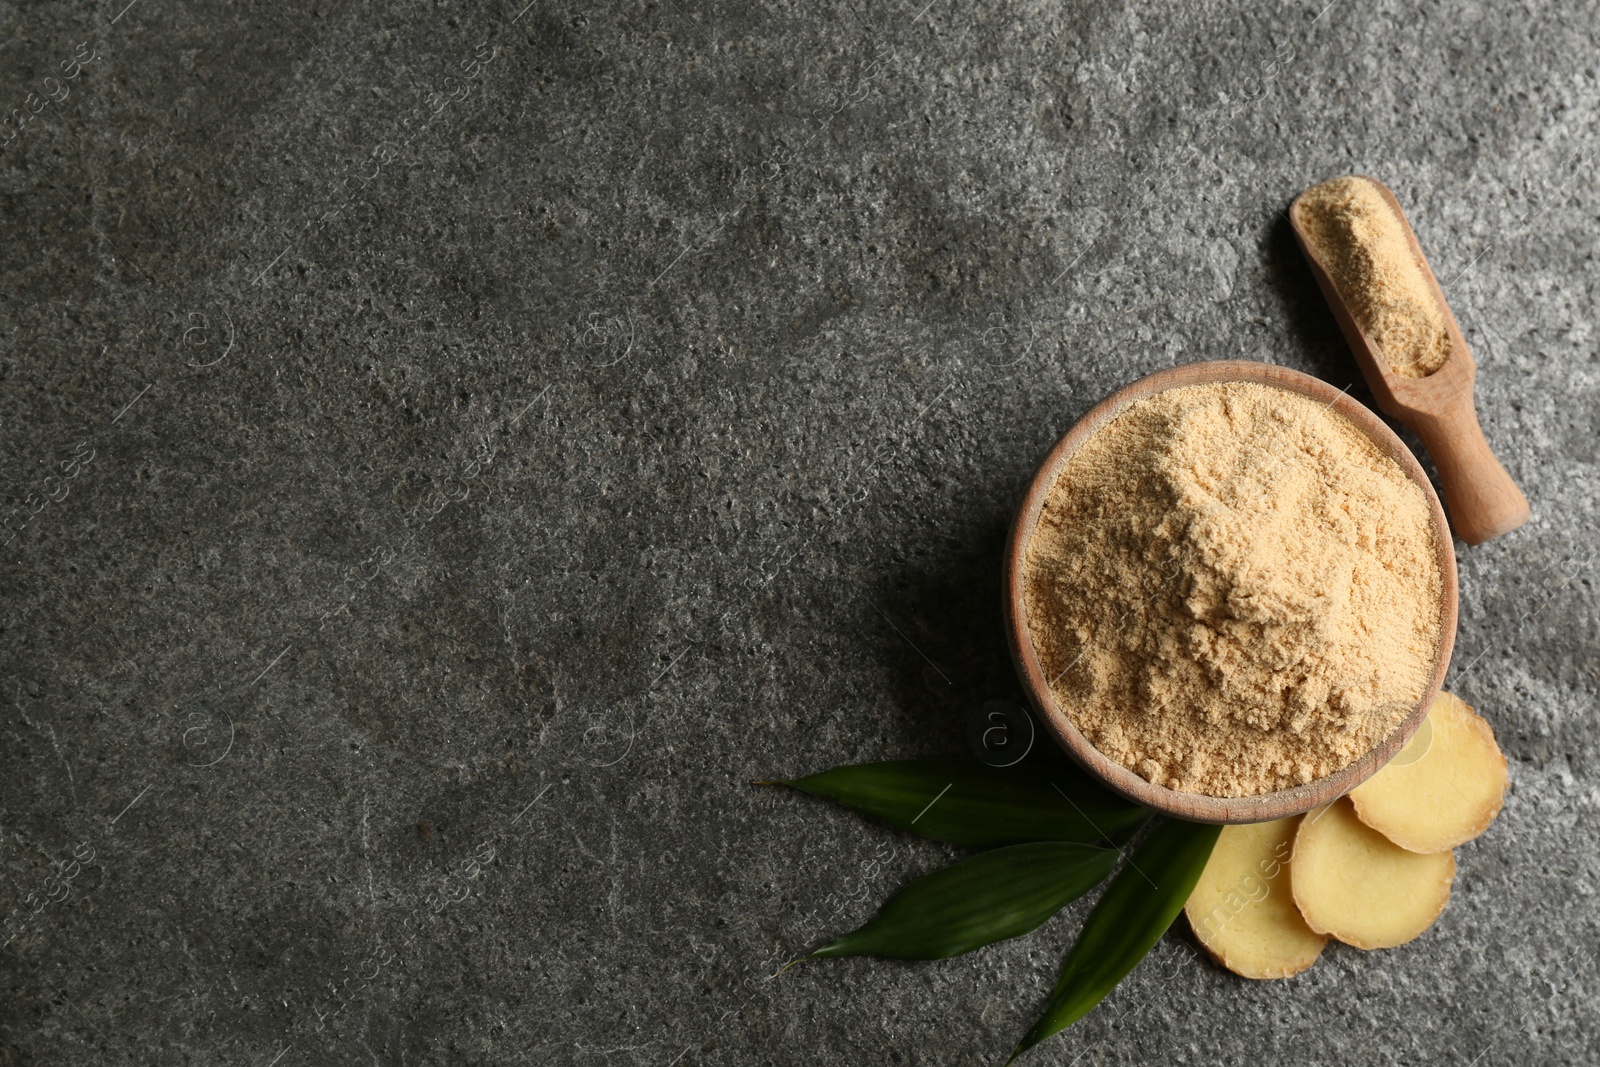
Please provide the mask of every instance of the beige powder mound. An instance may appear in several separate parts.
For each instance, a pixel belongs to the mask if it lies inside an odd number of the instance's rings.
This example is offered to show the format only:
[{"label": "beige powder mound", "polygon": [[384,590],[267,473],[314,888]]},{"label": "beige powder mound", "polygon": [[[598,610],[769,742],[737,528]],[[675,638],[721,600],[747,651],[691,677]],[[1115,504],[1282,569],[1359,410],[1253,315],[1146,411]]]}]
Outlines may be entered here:
[{"label": "beige powder mound", "polygon": [[1302,219],[1322,263],[1365,334],[1374,343],[1397,375],[1422,379],[1440,369],[1449,357],[1450,343],[1443,312],[1412,249],[1401,220],[1370,180],[1350,175],[1328,181],[1309,189],[1300,199]]},{"label": "beige powder mound", "polygon": [[1442,582],[1429,506],[1421,489],[1348,420],[1320,403],[1282,389],[1251,383],[1221,383],[1171,389],[1133,404],[1083,445],[1058,476],[1027,548],[1025,609],[1035,648],[1058,704],[1097,748],[1150,781],[1178,790],[1223,797],[1258,795],[1323,777],[1351,763],[1388,734],[1417,705],[1429,680],[1441,635]]}]

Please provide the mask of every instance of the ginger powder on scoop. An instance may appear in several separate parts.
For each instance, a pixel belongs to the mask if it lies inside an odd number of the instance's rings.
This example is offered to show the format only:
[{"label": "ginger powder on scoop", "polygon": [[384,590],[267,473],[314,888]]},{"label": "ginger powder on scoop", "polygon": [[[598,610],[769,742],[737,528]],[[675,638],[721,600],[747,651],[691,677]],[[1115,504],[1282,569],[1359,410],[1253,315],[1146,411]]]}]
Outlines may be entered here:
[{"label": "ginger powder on scoop", "polygon": [[1374,183],[1357,175],[1329,180],[1307,190],[1300,199],[1306,231],[1331,279],[1363,331],[1396,375],[1421,379],[1441,369],[1450,357],[1450,343],[1444,313],[1412,248],[1403,224]]}]

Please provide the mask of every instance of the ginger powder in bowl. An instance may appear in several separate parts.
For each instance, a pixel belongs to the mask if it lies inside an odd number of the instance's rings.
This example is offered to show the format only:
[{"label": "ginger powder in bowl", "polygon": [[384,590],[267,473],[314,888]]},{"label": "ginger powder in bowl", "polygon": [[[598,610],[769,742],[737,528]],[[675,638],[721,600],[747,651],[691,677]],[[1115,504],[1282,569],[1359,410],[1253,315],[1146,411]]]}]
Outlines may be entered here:
[{"label": "ginger powder in bowl", "polygon": [[[1213,798],[1312,797],[1319,783],[1350,781],[1335,797],[1387,761],[1380,749],[1399,748],[1439,687],[1454,630],[1454,565],[1437,500],[1408,452],[1368,411],[1314,379],[1265,365],[1224,363],[1178,368],[1124,390],[1058,461],[1043,468],[1017,530],[1008,584],[1017,643],[1026,640],[1036,705],[1111,763],[1157,790]],[[1190,816],[1232,821],[1250,805],[1223,806],[1224,815],[1201,804]],[[1138,800],[1149,801],[1125,780],[1108,782]]]}]

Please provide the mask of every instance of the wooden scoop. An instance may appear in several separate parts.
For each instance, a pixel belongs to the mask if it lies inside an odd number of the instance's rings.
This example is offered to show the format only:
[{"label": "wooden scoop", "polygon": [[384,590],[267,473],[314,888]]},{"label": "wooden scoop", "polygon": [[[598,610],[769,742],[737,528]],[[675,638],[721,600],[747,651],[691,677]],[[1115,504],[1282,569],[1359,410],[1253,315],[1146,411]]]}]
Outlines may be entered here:
[{"label": "wooden scoop", "polygon": [[1439,370],[1423,378],[1409,378],[1395,373],[1381,351],[1363,331],[1320,257],[1304,215],[1304,193],[1290,206],[1290,220],[1297,239],[1381,410],[1410,427],[1421,438],[1437,469],[1452,530],[1467,544],[1478,544],[1522,526],[1530,516],[1527,499],[1493,453],[1482,432],[1475,408],[1473,387],[1476,367],[1467,345],[1399,203],[1383,183],[1359,175],[1374,186],[1394,212],[1443,315],[1450,344],[1449,358]]}]

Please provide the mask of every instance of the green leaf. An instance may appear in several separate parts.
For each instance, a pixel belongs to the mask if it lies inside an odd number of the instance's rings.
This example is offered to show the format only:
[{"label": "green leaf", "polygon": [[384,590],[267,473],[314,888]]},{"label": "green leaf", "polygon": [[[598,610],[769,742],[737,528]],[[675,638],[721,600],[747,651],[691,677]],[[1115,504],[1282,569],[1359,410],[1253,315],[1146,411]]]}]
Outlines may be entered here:
[{"label": "green leaf", "polygon": [[1143,958],[1172,923],[1196,884],[1222,828],[1171,819],[1162,822],[1144,839],[1092,910],[1077,940],[1064,959],[1050,1003],[1038,1021],[1014,1050],[1008,1064],[1028,1049],[1077,1021],[1095,1007]]},{"label": "green leaf", "polygon": [[1143,822],[1150,813],[1111,794],[1074,769],[1023,764],[997,769],[968,758],[883,762],[845,766],[781,783],[862,811],[896,827],[956,845],[985,848],[1045,840],[1094,842]]},{"label": "green leaf", "polygon": [[915,881],[885,903],[878,915],[864,926],[813,952],[809,958],[869,955],[902,959],[945,959],[1030,932],[1109,875],[1118,856],[1117,850],[1076,843],[1051,841],[1017,845],[984,852]]}]

